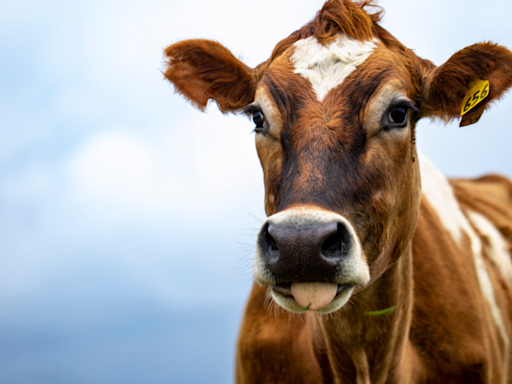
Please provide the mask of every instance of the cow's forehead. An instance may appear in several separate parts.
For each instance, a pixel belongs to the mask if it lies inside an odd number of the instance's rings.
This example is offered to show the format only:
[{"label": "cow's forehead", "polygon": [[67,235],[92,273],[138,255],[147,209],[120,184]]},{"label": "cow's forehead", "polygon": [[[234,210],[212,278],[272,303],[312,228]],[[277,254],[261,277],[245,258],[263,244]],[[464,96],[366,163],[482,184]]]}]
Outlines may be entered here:
[{"label": "cow's forehead", "polygon": [[323,101],[328,92],[343,83],[345,79],[370,57],[377,47],[377,40],[373,39],[369,41],[360,41],[344,35],[335,38],[323,45],[313,36],[300,40],[293,44],[292,49],[291,61],[294,67],[294,72],[309,80],[312,86],[318,100]]},{"label": "cow's forehead", "polygon": [[[362,41],[343,35],[332,39],[322,45],[314,36],[297,41],[279,57],[271,63],[257,88],[265,88],[269,96],[280,99],[287,98],[306,97],[315,103],[335,105],[339,100],[333,103],[330,99],[338,97],[338,92],[330,92],[345,87],[345,94],[354,99],[357,94],[361,94],[368,100],[373,93],[387,82],[399,80],[403,85],[406,93],[413,97],[415,87],[411,83],[412,79],[403,56],[391,51],[381,42],[377,39]],[[287,107],[298,108],[291,100]],[[285,108],[286,112],[293,112],[289,108]]]}]

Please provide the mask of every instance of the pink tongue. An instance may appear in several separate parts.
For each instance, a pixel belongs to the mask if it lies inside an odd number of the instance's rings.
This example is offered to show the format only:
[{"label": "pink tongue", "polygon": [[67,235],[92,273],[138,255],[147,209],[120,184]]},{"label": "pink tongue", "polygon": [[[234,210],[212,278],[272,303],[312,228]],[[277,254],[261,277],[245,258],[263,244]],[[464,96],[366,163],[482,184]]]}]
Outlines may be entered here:
[{"label": "pink tongue", "polygon": [[311,310],[318,310],[328,305],[335,298],[338,286],[337,284],[323,283],[317,282],[319,283],[291,283],[291,291],[294,298],[297,302],[300,305],[304,308]]}]

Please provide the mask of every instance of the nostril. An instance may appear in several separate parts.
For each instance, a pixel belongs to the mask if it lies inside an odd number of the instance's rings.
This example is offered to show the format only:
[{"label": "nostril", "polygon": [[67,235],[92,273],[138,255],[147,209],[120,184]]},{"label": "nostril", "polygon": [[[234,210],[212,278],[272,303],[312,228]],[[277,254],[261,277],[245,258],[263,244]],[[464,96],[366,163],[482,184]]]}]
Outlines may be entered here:
[{"label": "nostril", "polygon": [[350,244],[350,235],[347,229],[344,224],[338,222],[336,233],[328,237],[324,242],[321,249],[321,253],[326,257],[338,257],[346,255],[348,251]]},{"label": "nostril", "polygon": [[275,240],[269,232],[269,225],[268,222],[262,230],[260,235],[261,241],[262,246],[271,252],[275,252],[278,251],[278,247],[276,242]]},{"label": "nostril", "polygon": [[271,251],[277,251],[278,249],[277,244],[274,239],[267,230],[264,234],[266,242],[268,243],[270,252]]},{"label": "nostril", "polygon": [[327,239],[326,240],[322,246],[322,252],[326,252],[324,251],[331,252],[342,251],[344,247],[344,245],[340,237],[335,234],[331,236]]}]

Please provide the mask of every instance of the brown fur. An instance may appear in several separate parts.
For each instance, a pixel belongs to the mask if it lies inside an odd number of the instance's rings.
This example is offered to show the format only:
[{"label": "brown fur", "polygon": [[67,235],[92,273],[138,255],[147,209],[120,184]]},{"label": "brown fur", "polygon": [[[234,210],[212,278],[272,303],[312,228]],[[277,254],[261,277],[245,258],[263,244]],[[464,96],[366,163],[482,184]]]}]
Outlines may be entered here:
[{"label": "brown fur", "polygon": [[490,43],[480,43],[463,49],[452,56],[447,62],[426,75],[428,85],[425,97],[427,106],[444,119],[453,119],[460,115],[462,102],[472,81],[476,79],[489,80],[490,84],[490,94],[479,106],[469,113],[476,115],[482,112],[489,107],[489,103],[500,98],[503,94],[512,84],[512,53],[506,48]]},{"label": "brown fur", "polygon": [[[271,58],[271,62],[278,57],[297,41],[314,35],[321,43],[325,43],[332,39],[336,36],[341,34],[346,35],[362,41],[368,40],[372,38],[378,28],[376,23],[381,20],[382,11],[372,0],[368,0],[358,4],[349,1],[343,2],[336,0],[328,0],[313,20],[276,45]],[[375,13],[367,13],[364,9],[373,8],[377,10]]]},{"label": "brown fur", "polygon": [[255,89],[255,73],[232,55],[230,51],[217,42],[205,40],[186,40],[168,47],[164,53],[167,58],[167,68],[165,72],[166,78],[174,84],[176,92],[180,93],[192,102],[194,106],[202,110],[205,108],[209,99],[215,99],[221,111],[226,112],[237,110],[245,106],[253,100]]},{"label": "brown fur", "polygon": [[[265,209],[269,216],[292,207],[302,206],[317,207],[343,215],[354,227],[369,265],[371,280],[366,287],[356,289],[350,301],[338,311],[326,316],[288,314],[267,300],[268,288],[255,285],[248,302],[240,332],[236,366],[236,383],[512,383],[506,346],[512,332],[512,293],[509,285],[492,260],[489,240],[474,227],[483,244],[483,256],[507,334],[501,334],[479,283],[469,235],[463,232],[461,244],[457,242],[445,227],[434,206],[422,194],[415,140],[415,125],[421,117],[436,116],[446,119],[457,117],[470,82],[477,78],[490,80],[490,96],[469,114],[477,115],[512,86],[512,53],[505,48],[489,43],[479,44],[463,49],[437,69],[430,61],[419,58],[379,25],[381,11],[369,12],[375,5],[370,1],[328,0],[312,21],[276,45],[271,57],[253,70],[247,67],[218,43],[204,40],[189,40],[172,45],[164,51],[169,61],[165,74],[179,92],[202,110],[210,99],[215,100],[223,112],[240,110],[253,102],[256,94],[267,98],[274,122],[268,132],[257,133],[257,147],[265,178]],[[325,45],[341,33],[361,41],[375,38],[380,42],[371,57],[320,102],[307,79],[295,73],[292,58],[296,41],[312,36]],[[478,212],[487,218],[500,232],[512,252],[512,182],[497,176],[489,176],[476,180],[452,180],[452,186],[463,213]],[[377,115],[381,104],[385,107],[390,103],[386,92],[407,97],[420,112],[410,114],[408,127],[396,131],[384,129]],[[367,313],[391,307],[396,309],[384,316],[372,316]]]}]

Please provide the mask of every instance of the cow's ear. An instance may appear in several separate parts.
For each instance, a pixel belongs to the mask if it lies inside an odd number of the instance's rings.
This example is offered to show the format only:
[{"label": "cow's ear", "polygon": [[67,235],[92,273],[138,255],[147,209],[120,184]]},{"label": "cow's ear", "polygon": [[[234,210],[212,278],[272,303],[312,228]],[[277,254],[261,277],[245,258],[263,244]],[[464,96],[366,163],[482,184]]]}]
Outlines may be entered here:
[{"label": "cow's ear", "polygon": [[248,67],[239,60],[225,47],[214,41],[197,39],[182,41],[167,47],[164,52],[166,59],[166,69],[164,75],[175,86],[175,90],[191,101],[193,105],[204,111],[209,99],[215,100],[223,113],[235,111],[244,107],[253,101],[256,85],[255,71]]},{"label": "cow's ear", "polygon": [[[501,46],[490,43],[480,43],[465,48],[455,54],[444,64],[427,72],[424,78],[423,101],[423,109],[426,115],[436,116],[446,120],[457,118],[464,114],[460,125],[468,125],[477,121],[482,114],[489,106],[490,102],[498,100],[512,84],[512,52]],[[485,88],[487,80],[490,84]],[[471,101],[467,100],[471,95]]]}]

